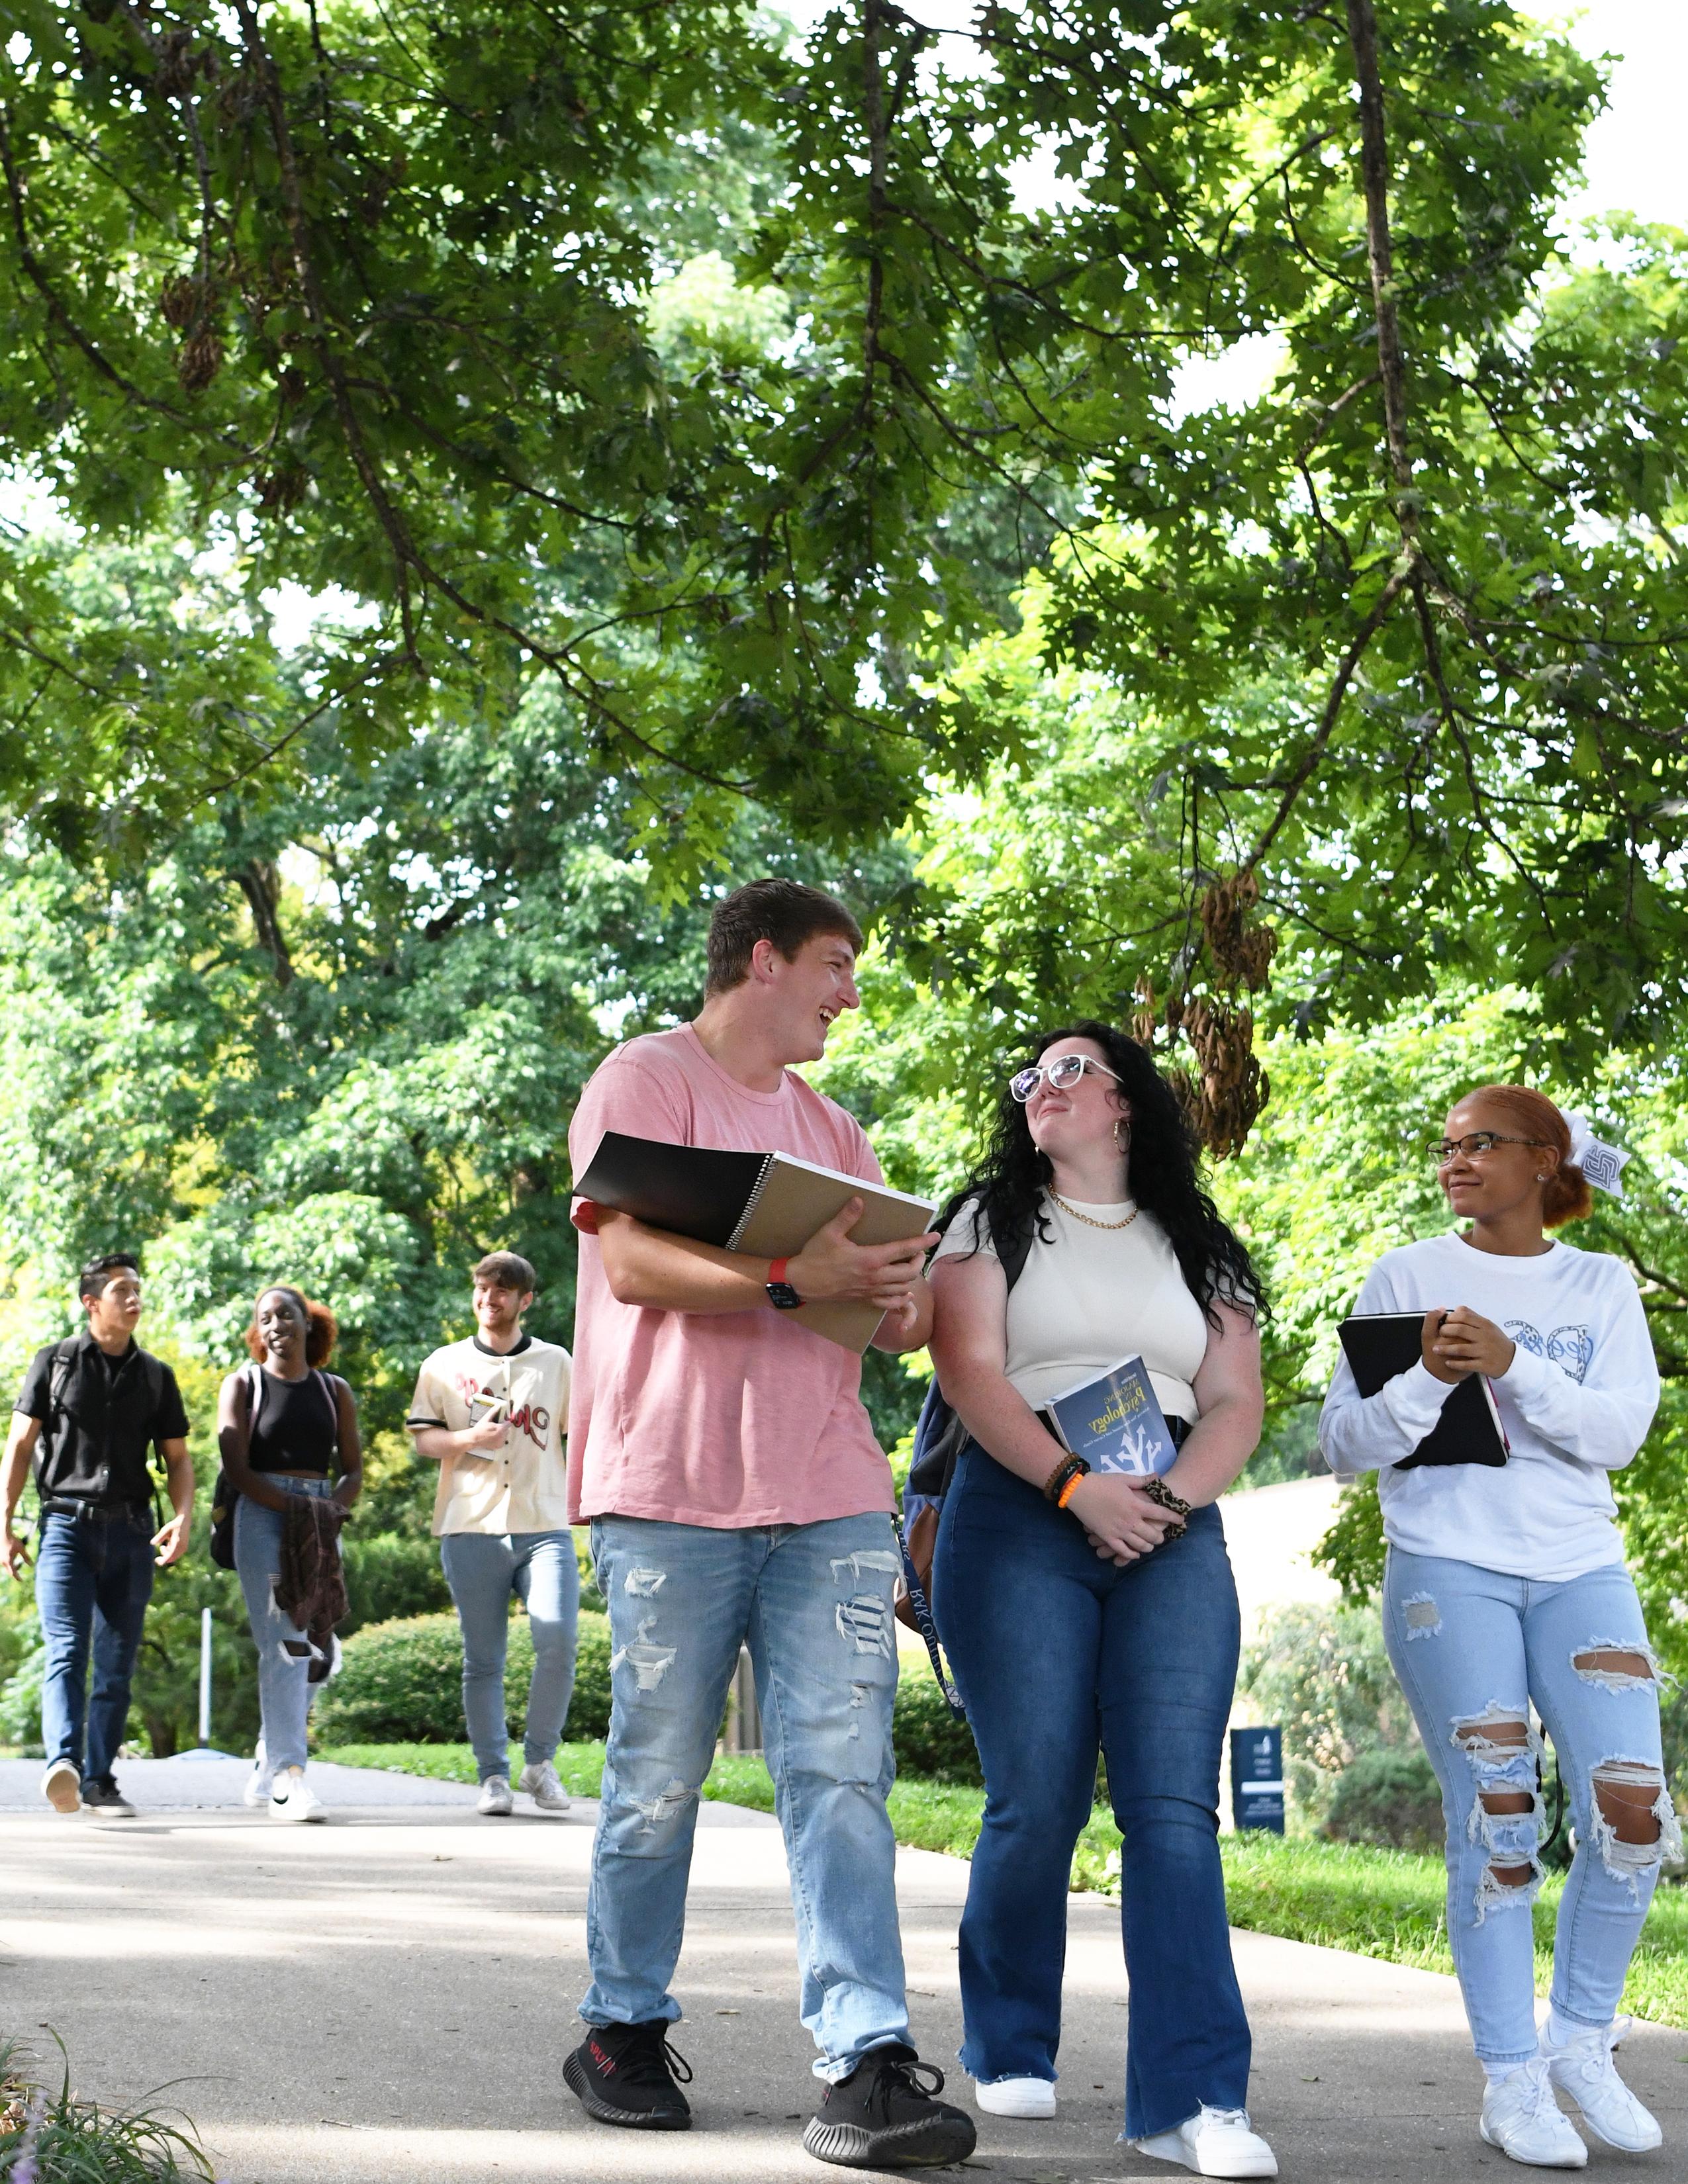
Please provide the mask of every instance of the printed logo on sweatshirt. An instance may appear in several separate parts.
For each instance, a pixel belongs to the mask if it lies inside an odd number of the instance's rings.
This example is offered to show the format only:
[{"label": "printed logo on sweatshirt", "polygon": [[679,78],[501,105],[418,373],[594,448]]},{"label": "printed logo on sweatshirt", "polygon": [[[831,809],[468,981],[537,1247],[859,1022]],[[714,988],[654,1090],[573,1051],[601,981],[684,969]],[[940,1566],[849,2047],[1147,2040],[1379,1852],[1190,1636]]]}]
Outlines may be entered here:
[{"label": "printed logo on sweatshirt", "polygon": [[1553,1329],[1546,1338],[1531,1323],[1517,1319],[1502,1322],[1503,1330],[1518,1346],[1560,1367],[1568,1375],[1581,1384],[1593,1357],[1594,1344],[1591,1330],[1586,1324],[1565,1324]]}]

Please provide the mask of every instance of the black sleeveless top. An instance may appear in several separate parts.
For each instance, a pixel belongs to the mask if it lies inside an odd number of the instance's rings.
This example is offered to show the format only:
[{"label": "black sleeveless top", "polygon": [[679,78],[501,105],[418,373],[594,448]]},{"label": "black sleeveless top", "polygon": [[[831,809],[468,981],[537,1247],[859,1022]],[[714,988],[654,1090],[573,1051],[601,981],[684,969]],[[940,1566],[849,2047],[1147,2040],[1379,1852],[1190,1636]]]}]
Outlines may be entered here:
[{"label": "black sleeveless top", "polygon": [[248,1448],[248,1465],[254,1473],[293,1472],[327,1477],[331,1474],[338,1436],[337,1408],[331,1383],[320,1371],[314,1368],[298,1382],[283,1379],[259,1368],[258,1408]]}]

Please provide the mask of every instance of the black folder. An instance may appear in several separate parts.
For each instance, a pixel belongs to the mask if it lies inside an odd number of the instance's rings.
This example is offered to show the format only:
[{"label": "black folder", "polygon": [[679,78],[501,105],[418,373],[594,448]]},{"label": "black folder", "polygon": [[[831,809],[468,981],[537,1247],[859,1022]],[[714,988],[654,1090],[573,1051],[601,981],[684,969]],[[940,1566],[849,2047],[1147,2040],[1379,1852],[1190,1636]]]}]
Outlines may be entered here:
[{"label": "black folder", "polygon": [[[654,1228],[727,1250],[773,1258],[796,1254],[852,1197],[861,1200],[864,1211],[850,1234],[853,1241],[867,1245],[907,1240],[928,1233],[933,1203],[782,1152],[740,1151],[678,1145],[609,1131],[574,1189],[578,1196],[626,1213]],[[860,1354],[870,1342],[883,1316],[868,1303],[832,1301],[807,1302],[784,1316],[788,1321]]]},{"label": "black folder", "polygon": [[[1487,1377],[1475,1373],[1451,1387],[1438,1422],[1410,1456],[1391,1468],[1400,1471],[1429,1465],[1478,1464],[1499,1468],[1507,1462],[1508,1444]],[[1362,1396],[1378,1394],[1386,1383],[1421,1361],[1423,1312],[1352,1315],[1340,1322],[1339,1336]]]}]

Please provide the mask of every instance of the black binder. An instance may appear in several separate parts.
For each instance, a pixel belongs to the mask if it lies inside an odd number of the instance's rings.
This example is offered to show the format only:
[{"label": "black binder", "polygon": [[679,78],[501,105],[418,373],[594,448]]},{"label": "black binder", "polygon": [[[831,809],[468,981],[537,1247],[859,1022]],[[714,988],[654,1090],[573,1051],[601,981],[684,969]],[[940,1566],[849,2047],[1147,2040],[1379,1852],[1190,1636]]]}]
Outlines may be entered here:
[{"label": "black binder", "polygon": [[[1497,1468],[1507,1462],[1508,1444],[1488,1379],[1476,1373],[1451,1387],[1438,1423],[1411,1456],[1390,1468],[1399,1471],[1429,1465],[1478,1464]],[[1421,1359],[1423,1312],[1352,1315],[1340,1322],[1339,1335],[1362,1396],[1370,1396]]]}]

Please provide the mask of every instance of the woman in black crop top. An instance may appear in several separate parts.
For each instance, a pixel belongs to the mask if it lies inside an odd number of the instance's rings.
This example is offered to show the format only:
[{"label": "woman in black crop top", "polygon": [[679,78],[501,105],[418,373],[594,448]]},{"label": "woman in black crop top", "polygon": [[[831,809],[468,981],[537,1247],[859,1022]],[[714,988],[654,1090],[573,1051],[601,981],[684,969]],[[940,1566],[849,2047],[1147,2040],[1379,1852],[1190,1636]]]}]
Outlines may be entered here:
[{"label": "woman in black crop top", "polygon": [[224,1469],[235,1494],[234,1556],[258,1654],[262,1732],[245,1802],[268,1806],[272,1819],[294,1821],[321,1819],[324,1808],[304,1778],[307,1720],[313,1693],[313,1646],[274,1600],[291,1500],[331,1498],[346,1510],[355,1502],[361,1485],[361,1454],[355,1402],[345,1380],[322,1370],[337,1332],[332,1314],[290,1286],[277,1285],[259,1295],[247,1339],[253,1362],[226,1376],[220,1396],[219,1437]]}]

